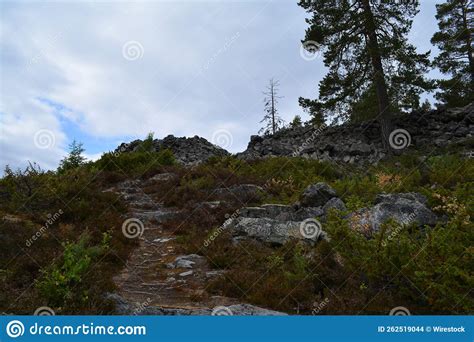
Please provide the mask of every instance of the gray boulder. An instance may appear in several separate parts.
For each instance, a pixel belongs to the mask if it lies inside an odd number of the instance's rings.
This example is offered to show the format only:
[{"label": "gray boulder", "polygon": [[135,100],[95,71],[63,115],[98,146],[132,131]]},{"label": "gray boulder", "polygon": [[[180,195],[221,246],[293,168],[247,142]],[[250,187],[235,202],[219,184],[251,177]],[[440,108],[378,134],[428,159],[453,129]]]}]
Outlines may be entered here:
[{"label": "gray boulder", "polygon": [[232,229],[234,234],[247,236],[265,242],[279,245],[283,244],[292,238],[301,239],[303,238],[300,232],[300,222],[292,221],[288,221],[284,222],[268,218],[254,218],[240,217],[235,219],[225,227]]},{"label": "gray boulder", "polygon": [[336,191],[327,184],[322,182],[308,186],[304,191],[301,196],[300,201],[302,206],[307,207],[317,207],[325,205],[331,198],[336,197]]},{"label": "gray boulder", "polygon": [[398,194],[382,194],[377,196],[375,204],[372,208],[363,208],[354,213],[349,216],[351,227],[369,236],[380,230],[382,224],[391,219],[401,225],[406,225],[415,224],[419,226],[427,225],[431,226],[435,225],[437,221],[437,217],[430,209],[426,207],[426,199],[423,195],[416,193],[400,193]]},{"label": "gray boulder", "polygon": [[322,209],[325,215],[326,215],[331,211],[329,210],[335,209],[341,211],[346,211],[347,209],[344,203],[341,199],[337,197],[333,197],[324,205]]},{"label": "gray boulder", "polygon": [[239,210],[239,215],[226,221],[223,228],[230,229],[236,238],[235,241],[239,241],[243,238],[252,238],[263,242],[280,245],[292,239],[303,240],[312,244],[325,237],[325,233],[321,231],[314,234],[306,233],[307,230],[311,231],[313,226],[305,224],[307,219],[320,223],[314,219],[323,215],[324,213],[321,207],[303,207],[275,204],[266,204],[259,207],[246,207]]}]

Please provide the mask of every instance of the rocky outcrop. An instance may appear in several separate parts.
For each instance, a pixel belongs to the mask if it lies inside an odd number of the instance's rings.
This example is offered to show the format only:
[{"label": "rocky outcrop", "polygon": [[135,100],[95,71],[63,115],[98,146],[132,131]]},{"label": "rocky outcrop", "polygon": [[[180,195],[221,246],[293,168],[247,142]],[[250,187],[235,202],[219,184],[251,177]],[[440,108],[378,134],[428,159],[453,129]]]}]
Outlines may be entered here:
[{"label": "rocky outcrop", "polygon": [[240,209],[238,215],[226,221],[224,228],[231,230],[234,235],[239,240],[246,237],[256,239],[263,242],[272,244],[281,245],[292,239],[302,240],[311,244],[315,243],[319,240],[327,237],[318,218],[324,219],[323,216],[328,213],[330,209],[345,210],[345,205],[336,195],[335,190],[325,183],[317,183],[308,187],[303,193],[301,197],[301,202],[294,205],[266,204],[259,207],[247,207]]},{"label": "rocky outcrop", "polygon": [[384,194],[378,195],[375,201],[375,205],[371,208],[364,208],[354,213],[349,216],[350,224],[352,228],[363,233],[367,236],[371,236],[374,233],[380,230],[382,224],[391,219],[401,225],[407,225],[414,224],[421,227],[427,225],[432,226],[436,224],[437,216],[426,206],[427,200],[423,195],[416,193],[400,193],[396,194]]},{"label": "rocky outcrop", "polygon": [[[201,137],[195,136],[190,138],[182,137],[174,137],[172,134],[162,139],[155,139],[153,142],[153,147],[156,152],[163,149],[168,149],[172,151],[178,163],[186,165],[193,165],[198,164],[207,160],[211,157],[216,156],[220,157],[229,155],[229,152],[213,144]],[[117,153],[130,152],[137,151],[143,141],[141,140],[136,140],[129,143],[123,143],[114,151]]]},{"label": "rocky outcrop", "polygon": [[[269,156],[299,156],[307,158],[347,163],[376,163],[385,157],[385,153],[382,147],[380,135],[380,125],[376,120],[361,123],[349,124],[328,127],[323,125],[318,127],[308,125],[303,127],[290,128],[284,129],[271,136],[252,136],[246,150],[237,156],[243,159],[257,159]],[[472,151],[472,138],[474,134],[474,103],[465,107],[445,110],[435,110],[423,113],[413,112],[409,114],[395,118],[393,122],[394,131],[392,137],[393,145],[400,150],[407,148],[415,148],[419,150],[426,148],[431,151],[436,147],[444,147],[454,144],[459,145],[459,150]]]}]

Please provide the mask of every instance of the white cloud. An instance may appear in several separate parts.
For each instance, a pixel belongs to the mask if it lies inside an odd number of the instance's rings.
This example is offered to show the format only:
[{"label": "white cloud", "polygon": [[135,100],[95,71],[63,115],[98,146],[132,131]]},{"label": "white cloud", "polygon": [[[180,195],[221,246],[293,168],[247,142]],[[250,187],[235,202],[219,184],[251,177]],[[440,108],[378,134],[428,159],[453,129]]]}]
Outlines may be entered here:
[{"label": "white cloud", "polygon": [[[296,101],[299,96],[316,97],[317,83],[325,73],[321,60],[307,62],[301,58],[299,48],[306,27],[304,11],[292,2],[168,2],[121,2],[117,3],[89,2],[1,3],[0,46],[1,51],[0,148],[2,155],[0,165],[22,166],[29,159],[37,161],[45,168],[55,168],[73,136],[60,122],[64,117],[90,136],[120,141],[124,137],[142,137],[152,130],[157,138],[171,134],[182,136],[200,135],[210,140],[214,132],[223,129],[232,133],[233,143],[229,149],[234,152],[245,149],[250,135],[257,132],[262,112],[262,93],[270,77],[280,78],[283,98],[279,110],[287,121],[301,112]],[[56,137],[56,145],[50,150],[39,150],[30,142],[38,129],[50,129]],[[127,41],[137,41],[143,48],[141,58],[131,61],[123,57],[122,48]],[[72,110],[58,112],[38,100],[44,98],[62,104]]]}]

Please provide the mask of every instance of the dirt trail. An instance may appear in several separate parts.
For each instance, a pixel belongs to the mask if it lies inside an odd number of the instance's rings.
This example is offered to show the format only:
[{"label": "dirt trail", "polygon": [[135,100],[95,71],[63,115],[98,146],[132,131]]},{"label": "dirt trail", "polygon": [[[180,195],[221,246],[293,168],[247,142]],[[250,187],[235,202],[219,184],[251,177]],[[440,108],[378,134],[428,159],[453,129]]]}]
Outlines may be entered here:
[{"label": "dirt trail", "polygon": [[150,196],[142,192],[140,181],[127,181],[110,190],[120,194],[129,206],[128,219],[132,220],[130,225],[143,223],[143,235],[134,238],[139,239],[139,246],[135,248],[121,273],[114,278],[118,289],[117,294],[133,306],[155,306],[163,308],[190,309],[211,309],[217,306],[224,306],[238,304],[236,300],[224,297],[210,296],[206,291],[206,284],[213,278],[219,276],[220,271],[211,270],[205,258],[197,255],[183,255],[177,252],[176,237],[168,232],[164,232],[160,224],[164,221],[179,214],[176,210],[165,208],[159,203],[155,203]]}]

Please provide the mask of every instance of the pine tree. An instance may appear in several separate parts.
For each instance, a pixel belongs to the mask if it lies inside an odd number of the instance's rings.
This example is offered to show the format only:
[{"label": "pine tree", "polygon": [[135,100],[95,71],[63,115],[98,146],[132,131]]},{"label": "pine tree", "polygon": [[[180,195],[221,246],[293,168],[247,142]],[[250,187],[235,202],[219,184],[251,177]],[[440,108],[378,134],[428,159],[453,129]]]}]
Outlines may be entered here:
[{"label": "pine tree", "polygon": [[85,150],[82,143],[80,143],[75,140],[68,146],[70,151],[67,157],[63,158],[60,163],[58,170],[60,173],[68,170],[76,168],[84,164],[87,159],[82,155]]},{"label": "pine tree", "polygon": [[295,116],[291,122],[290,125],[290,127],[294,128],[299,127],[303,126],[302,125],[302,119],[300,115],[295,115]]},{"label": "pine tree", "polygon": [[432,44],[436,45],[441,51],[439,55],[434,59],[434,65],[438,67],[443,73],[450,75],[451,79],[441,80],[438,81],[438,85],[441,90],[435,96],[440,103],[438,105],[451,107],[462,106],[474,101],[473,89],[474,89],[474,53],[472,37],[474,33],[474,8],[471,1],[467,0],[448,0],[446,3],[436,5],[437,12],[436,17],[438,23],[439,31],[434,34],[431,40]]},{"label": "pine tree", "polygon": [[419,95],[424,91],[434,86],[424,77],[430,65],[428,57],[429,53],[418,54],[413,46],[409,44],[406,37],[411,27],[412,19],[418,10],[418,1],[401,1],[341,0],[315,1],[300,0],[299,5],[313,16],[307,20],[309,27],[306,31],[304,46],[313,49],[316,44],[323,51],[324,63],[330,70],[319,84],[319,100],[300,99],[300,104],[313,115],[321,117],[346,120],[350,118],[350,108],[374,87],[378,105],[377,117],[381,125],[382,142],[388,150],[388,138],[391,131],[391,119],[395,111],[401,111],[419,107]]},{"label": "pine tree", "polygon": [[265,135],[274,134],[280,129],[284,126],[284,120],[279,116],[277,107],[278,101],[282,96],[278,96],[279,86],[279,81],[272,78],[269,82],[267,89],[263,94],[265,95],[264,102],[264,110],[265,114],[263,118],[260,122],[265,124],[260,130],[259,133]]}]

